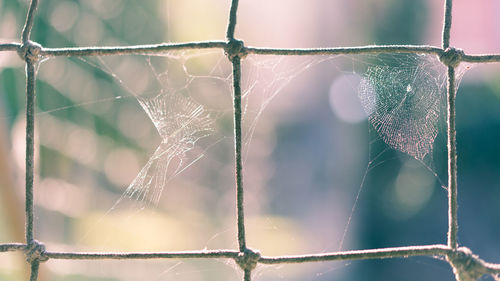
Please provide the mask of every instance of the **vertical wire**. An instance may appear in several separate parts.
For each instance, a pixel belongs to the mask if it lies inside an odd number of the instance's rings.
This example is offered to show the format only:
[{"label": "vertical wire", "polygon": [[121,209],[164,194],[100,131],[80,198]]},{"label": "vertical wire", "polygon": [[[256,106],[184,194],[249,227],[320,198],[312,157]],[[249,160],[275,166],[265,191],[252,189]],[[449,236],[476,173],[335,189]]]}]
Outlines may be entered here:
[{"label": "vertical wire", "polygon": [[[458,218],[457,213],[458,209],[457,198],[457,163],[456,140],[456,117],[455,102],[456,96],[455,91],[455,65],[448,65],[447,106],[447,138],[448,160],[448,226],[447,243],[450,248],[456,249],[457,247]],[[442,46],[444,50],[450,47],[450,35],[452,20],[452,0],[445,0],[445,7],[442,40]]]},{"label": "vertical wire", "polygon": [[234,39],[235,28],[237,20],[237,13],[239,0],[232,0],[230,10],[229,19],[227,29],[226,38],[229,40]]},{"label": "vertical wire", "polygon": [[22,35],[22,42],[25,42],[30,39],[31,31],[33,26],[34,18],[35,13],[38,5],[38,0],[31,0],[31,4],[30,4],[25,24],[23,28]]},{"label": "vertical wire", "polygon": [[237,196],[237,217],[239,250],[242,252],[246,249],[246,243],[244,219],[244,195],[243,184],[242,161],[242,133],[241,124],[242,120],[241,97],[241,88],[240,84],[241,80],[241,66],[239,57],[235,56],[232,60],[233,72],[233,79],[234,99],[233,103],[234,107],[234,122],[235,144],[235,165]]},{"label": "vertical wire", "polygon": [[31,270],[30,277],[30,281],[36,281],[38,278],[39,266],[39,262],[38,260],[31,262]]},{"label": "vertical wire", "polygon": [[453,249],[457,249],[458,216],[457,215],[458,206],[457,199],[457,163],[456,140],[456,117],[455,102],[456,98],[455,87],[455,68],[452,66],[448,66],[448,73],[447,116],[448,132],[447,130],[448,164],[448,204],[449,208],[448,215],[448,231],[447,242],[449,247]]},{"label": "vertical wire", "polygon": [[26,63],[26,133],[26,156],[25,193],[26,201],[25,205],[26,219],[26,224],[25,228],[26,234],[26,243],[28,244],[34,240],[33,227],[34,223],[33,219],[34,215],[33,208],[33,191],[34,169],[34,120],[35,88],[35,68],[34,64],[31,60],[27,60]]},{"label": "vertical wire", "polygon": [[[26,161],[25,190],[26,234],[26,241],[27,245],[33,242],[34,238],[33,230],[34,226],[33,193],[34,167],[34,147],[35,91],[36,76],[35,69],[36,60],[30,57],[25,56],[26,66]],[[38,4],[38,0],[32,0],[30,4],[24,27],[22,33],[22,41],[24,45],[29,41],[34,21],[35,14]],[[38,279],[39,267],[39,259],[30,261],[31,268],[30,281],[35,281]],[[30,50],[26,50],[28,53]]]},{"label": "vertical wire", "polygon": [[[239,249],[240,253],[246,250],[246,243],[244,219],[244,195],[243,184],[242,161],[242,133],[241,124],[242,120],[241,99],[241,58],[237,55],[231,55],[229,57],[232,63],[233,73],[233,83],[234,99],[233,97],[234,115],[235,165],[237,208],[237,224],[238,234],[237,234]],[[229,41],[234,40],[235,29],[237,18],[238,0],[232,0],[231,4],[226,36]]]},{"label": "vertical wire", "polygon": [[244,272],[244,281],[251,281],[251,270],[245,269]]},{"label": "vertical wire", "polygon": [[445,0],[445,6],[443,27],[442,38],[442,45],[443,49],[445,49],[449,47],[450,43],[450,35],[452,19],[452,0]]}]

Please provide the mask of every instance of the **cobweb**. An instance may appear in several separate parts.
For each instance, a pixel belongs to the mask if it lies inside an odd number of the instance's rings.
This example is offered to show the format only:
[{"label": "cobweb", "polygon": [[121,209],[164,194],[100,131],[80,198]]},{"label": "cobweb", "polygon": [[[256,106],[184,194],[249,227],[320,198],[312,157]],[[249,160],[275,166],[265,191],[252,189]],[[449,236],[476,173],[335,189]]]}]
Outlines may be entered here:
[{"label": "cobweb", "polygon": [[214,121],[204,107],[187,97],[179,96],[174,93],[161,93],[151,99],[138,98],[139,102],[148,115],[150,117],[162,139],[161,143],[149,160],[129,186],[125,192],[125,196],[141,201],[151,202],[155,204],[159,202],[163,189],[171,178],[177,175],[199,159],[198,157],[187,164],[185,162],[186,155],[196,144],[201,139],[208,136],[214,129]]},{"label": "cobweb", "polygon": [[[107,62],[103,59],[98,60],[101,68],[105,70],[121,84],[128,92],[134,96],[154,125],[161,139],[160,144],[139,173],[126,189],[122,197],[137,200],[143,206],[157,206],[161,198],[163,191],[173,179],[195,164],[205,156],[206,149],[215,144],[225,137],[220,135],[216,126],[217,120],[227,113],[222,110],[225,104],[222,99],[217,109],[196,99],[207,99],[203,88],[204,82],[216,87],[227,87],[230,76],[224,71],[220,60],[215,62],[215,66],[206,74],[198,70],[200,66],[190,66],[192,60],[196,61],[197,57],[207,56],[206,53],[173,52],[162,56],[155,57],[149,56],[144,60],[139,58],[139,64],[147,72],[141,75],[154,77],[153,81],[149,81],[141,85],[140,80],[130,76],[130,65],[125,66],[120,62],[112,67],[113,62]],[[198,142],[214,137],[202,145]],[[127,80],[120,77],[129,75]]]},{"label": "cobweb", "polygon": [[421,160],[432,151],[434,141],[438,133],[438,123],[443,97],[445,91],[446,81],[441,72],[436,69],[436,57],[425,55],[405,55],[398,59],[398,64],[394,65],[381,64],[369,67],[362,79],[359,88],[359,95],[364,109],[372,125],[387,145],[394,149],[401,151]]},{"label": "cobweb", "polygon": [[[338,71],[344,73],[352,73],[361,77],[361,81],[357,87],[358,96],[370,123],[382,139],[390,148],[403,152],[419,160],[423,160],[425,156],[432,153],[434,141],[438,133],[441,119],[445,118],[446,90],[446,68],[435,55],[421,54],[401,54],[362,55],[356,56],[308,56],[291,58],[284,56],[279,56],[267,58],[252,56],[245,58],[243,72],[244,121],[248,123],[244,135],[245,142],[249,147],[259,119],[270,104],[292,80],[310,68],[324,62],[335,64]],[[456,81],[457,87],[465,71],[471,66],[463,64],[456,71]]]}]

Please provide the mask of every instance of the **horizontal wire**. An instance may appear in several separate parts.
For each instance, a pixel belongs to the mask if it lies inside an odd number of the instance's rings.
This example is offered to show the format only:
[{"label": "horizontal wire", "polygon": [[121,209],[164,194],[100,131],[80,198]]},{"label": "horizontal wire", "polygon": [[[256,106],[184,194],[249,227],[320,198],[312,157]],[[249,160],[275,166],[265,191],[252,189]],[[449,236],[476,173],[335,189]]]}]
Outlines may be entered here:
[{"label": "horizontal wire", "polygon": [[[451,249],[445,245],[425,245],[421,246],[396,247],[376,249],[347,251],[317,254],[308,255],[269,257],[263,256],[259,258],[258,262],[267,264],[286,263],[296,263],[318,261],[347,260],[383,258],[393,258],[411,256],[440,255],[444,256],[450,253]],[[240,251],[230,250],[213,250],[211,251],[192,251],[170,252],[137,252],[133,253],[121,252],[62,252],[44,251],[43,256],[54,259],[135,259],[174,258],[237,258]],[[0,244],[0,251],[24,250],[27,245],[20,243],[13,243],[9,244]]]},{"label": "horizontal wire", "polygon": [[[269,257],[261,256],[257,261],[258,263],[267,264],[276,264],[301,263],[346,260],[359,260],[372,259],[395,258],[404,258],[412,256],[447,256],[453,254],[454,250],[446,245],[437,244],[433,245],[398,247],[364,250],[359,250],[306,255]],[[211,251],[193,251],[171,252],[138,252],[134,253],[120,252],[56,252],[46,251],[41,254],[45,257],[51,259],[88,260],[113,259],[172,259],[207,258],[221,258],[238,259],[240,252],[233,250],[213,250]],[[5,244],[0,244],[0,252],[15,251],[23,251],[27,248],[26,244],[20,243],[9,243]],[[482,262],[482,265],[489,274],[500,274],[500,264]]]},{"label": "horizontal wire", "polygon": [[173,43],[165,43],[149,45],[122,46],[98,47],[88,47],[66,48],[42,48],[40,55],[50,57],[57,56],[100,56],[111,55],[134,54],[155,54],[173,50],[196,49],[223,48],[228,44],[224,41],[207,41],[203,42]]},{"label": "horizontal wire", "polygon": [[0,252],[14,251],[19,250],[23,250],[26,248],[26,244],[20,243],[8,243],[6,244],[0,244]]},{"label": "horizontal wire", "polygon": [[69,252],[55,252],[45,251],[44,256],[54,259],[153,259],[168,258],[168,259],[177,258],[236,258],[239,252],[232,250],[215,250],[211,251],[193,251],[171,252],[143,252],[133,253],[119,252],[115,253],[107,252],[77,252],[73,253]]},{"label": "horizontal wire", "polygon": [[[142,45],[119,47],[90,47],[68,48],[43,48],[40,54],[44,56],[91,56],[110,55],[133,54],[149,54],[160,53],[171,50],[194,49],[217,48],[226,48],[229,42],[221,41],[206,41],[204,42],[174,43],[166,43],[151,45]],[[439,55],[445,52],[438,47],[430,46],[408,45],[369,45],[371,46],[349,47],[327,48],[285,49],[275,48],[244,47],[241,51],[246,54],[275,55],[330,55],[353,54],[378,53],[433,53]]]},{"label": "horizontal wire", "polygon": [[416,246],[386,248],[365,250],[359,250],[330,253],[307,255],[273,257],[268,257],[262,256],[259,261],[260,263],[269,264],[294,263],[299,263],[323,261],[348,260],[374,259],[387,258],[393,258],[415,256],[420,256],[435,255],[446,256],[451,250],[447,245],[438,245]]},{"label": "horizontal wire", "polygon": [[477,63],[489,63],[500,62],[500,55],[492,54],[469,55],[466,54],[461,56],[460,60],[464,62]]},{"label": "horizontal wire", "polygon": [[500,264],[497,264],[485,262],[483,264],[489,274],[495,274],[500,275]]},{"label": "horizontal wire", "polygon": [[[156,54],[174,50],[195,49],[207,49],[218,48],[223,49],[227,46],[228,42],[224,41],[203,41],[199,42],[175,43],[166,43],[147,45],[117,46],[101,47],[92,47],[42,48],[40,55],[47,57],[66,56],[101,56],[131,54]],[[243,47],[242,52],[246,54],[265,55],[337,55],[360,54],[395,53],[426,53],[440,55],[444,54],[444,50],[436,46],[416,45],[371,45],[367,46],[346,47],[324,48],[272,48],[250,47]],[[458,59],[463,62],[478,63],[491,63],[500,62],[500,54],[480,54],[474,55],[464,54]],[[22,45],[18,43],[4,43],[0,45],[0,51],[16,51],[20,49]]]},{"label": "horizontal wire", "polygon": [[420,45],[370,45],[368,46],[345,47],[327,48],[315,48],[293,49],[257,48],[259,47],[246,47],[244,50],[250,54],[273,55],[328,55],[357,54],[380,53],[431,53],[439,55],[445,51],[439,47]]},{"label": "horizontal wire", "polygon": [[21,49],[21,44],[19,43],[1,43],[0,46],[0,51],[17,51],[20,47]]}]

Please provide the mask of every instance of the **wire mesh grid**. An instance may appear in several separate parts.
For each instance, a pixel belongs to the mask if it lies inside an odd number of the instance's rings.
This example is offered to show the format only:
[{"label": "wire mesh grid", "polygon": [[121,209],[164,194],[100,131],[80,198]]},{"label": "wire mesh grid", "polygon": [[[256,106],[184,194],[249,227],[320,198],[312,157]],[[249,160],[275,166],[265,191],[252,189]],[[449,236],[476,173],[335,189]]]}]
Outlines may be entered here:
[{"label": "wire mesh grid", "polygon": [[[94,260],[107,259],[199,259],[222,258],[234,260],[244,273],[243,280],[251,280],[251,273],[259,263],[270,264],[299,263],[344,260],[378,259],[417,256],[440,256],[445,258],[453,269],[456,279],[460,281],[476,280],[485,274],[489,274],[496,278],[500,275],[500,264],[493,264],[484,261],[465,247],[458,247],[457,236],[458,223],[457,216],[457,162],[455,117],[455,69],[461,62],[480,63],[500,62],[500,55],[470,55],[450,46],[450,36],[452,13],[452,0],[445,0],[444,16],[441,47],[418,45],[379,45],[338,48],[284,49],[248,47],[234,36],[238,9],[238,0],[232,0],[227,27],[226,41],[213,41],[116,47],[62,48],[46,48],[29,40],[39,0],[32,0],[28,12],[20,43],[12,43],[0,44],[0,51],[16,51],[26,64],[26,146],[25,227],[26,243],[14,243],[0,244],[0,252],[15,251],[23,251],[31,268],[30,281],[37,281],[39,264],[50,259]],[[241,60],[246,54],[267,55],[329,55],[352,54],[380,54],[383,53],[408,53],[437,55],[448,70],[447,93],[448,197],[448,232],[446,244],[383,248],[366,250],[347,251],[295,256],[262,256],[259,252],[248,247],[245,234],[244,209],[243,166],[242,157]],[[171,252],[54,252],[46,249],[43,244],[35,239],[34,232],[33,188],[34,170],[34,137],[36,64],[42,57],[73,56],[95,56],[162,53],[171,50],[196,49],[211,49],[214,48],[223,49],[232,66],[233,76],[233,101],[235,169],[236,175],[237,236],[238,250],[211,250]]]}]

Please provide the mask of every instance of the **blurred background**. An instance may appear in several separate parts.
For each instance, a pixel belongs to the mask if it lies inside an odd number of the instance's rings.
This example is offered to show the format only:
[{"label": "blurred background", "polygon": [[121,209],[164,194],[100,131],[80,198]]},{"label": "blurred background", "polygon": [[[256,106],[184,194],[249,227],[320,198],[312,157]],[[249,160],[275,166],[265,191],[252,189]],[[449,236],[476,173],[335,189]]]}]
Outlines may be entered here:
[{"label": "blurred background", "polygon": [[[101,58],[55,58],[43,61],[38,67],[36,131],[35,236],[53,251],[170,251],[237,248],[235,207],[231,81],[231,67],[221,50],[169,52],[161,56],[121,56]],[[446,243],[447,217],[446,162],[444,115],[440,112],[439,131],[430,154],[422,161],[387,147],[370,124],[358,98],[358,85],[368,67],[389,63],[378,57],[287,57],[250,55],[243,61],[245,218],[249,246],[265,255],[290,255],[373,248]],[[443,1],[379,0],[274,0],[240,0],[236,35],[248,46],[271,47],[328,47],[379,44],[441,44]],[[106,46],[224,39],[230,1],[44,0],[40,2],[32,39],[46,47]],[[457,130],[459,161],[459,242],[489,262],[500,262],[499,234],[500,230],[500,146],[500,96],[499,67],[495,65],[463,65],[464,74],[457,96]],[[24,195],[25,79],[23,63],[14,52],[1,52],[0,65],[0,243],[24,241]],[[40,280],[241,280],[241,271],[231,260],[79,261],[50,260],[42,265]],[[265,266],[260,264],[254,272],[254,280],[454,280],[450,266],[437,258],[419,258]],[[500,2],[492,0],[469,1],[455,0],[451,44],[472,54],[500,52]],[[207,118],[206,128],[195,124],[182,132],[184,137],[198,136],[175,152],[161,147],[162,139],[157,129],[178,131],[175,122],[151,122],[153,114],[182,116],[200,112]],[[0,0],[0,42],[18,42],[28,5],[26,0]],[[145,178],[166,178],[166,184],[151,184],[151,191],[160,194],[158,203],[129,198],[123,194],[145,166]],[[27,266],[21,253],[0,254],[0,280],[26,280]],[[161,93],[175,97],[172,102],[188,106],[143,108],[138,101],[148,101]],[[424,58],[437,71],[437,87],[443,92],[444,73],[436,58]],[[149,160],[157,149],[172,163],[164,170],[157,159]],[[392,64],[410,65],[405,56],[393,56]]]}]

